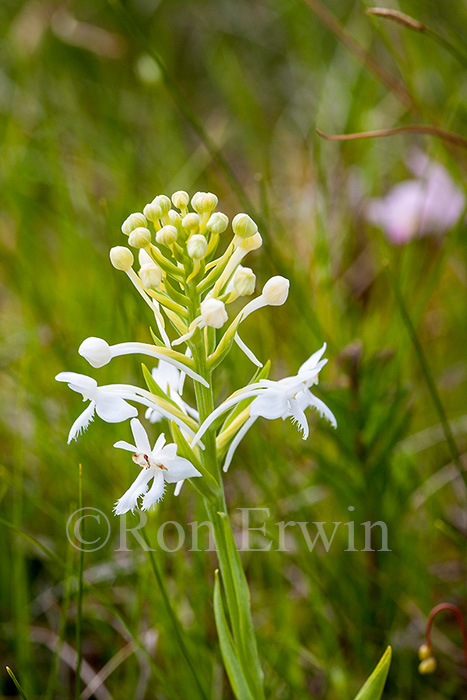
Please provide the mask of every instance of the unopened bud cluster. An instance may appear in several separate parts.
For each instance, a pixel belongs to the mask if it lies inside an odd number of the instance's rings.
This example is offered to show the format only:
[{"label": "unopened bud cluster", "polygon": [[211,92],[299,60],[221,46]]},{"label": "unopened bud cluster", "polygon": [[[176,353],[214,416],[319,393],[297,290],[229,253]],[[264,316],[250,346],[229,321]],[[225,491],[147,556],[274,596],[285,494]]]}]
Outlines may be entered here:
[{"label": "unopened bud cluster", "polygon": [[[255,221],[246,213],[238,213],[233,218],[229,237],[229,219],[226,214],[217,211],[218,197],[211,192],[198,192],[191,197],[184,191],[177,191],[172,196],[158,195],[139,212],[132,213],[124,222],[121,230],[127,236],[130,248],[117,246],[110,251],[110,259],[115,268],[126,272],[154,312],[163,342],[168,346],[189,341],[198,330],[207,327],[221,329],[229,320],[228,305],[239,298],[254,295],[257,279],[252,269],[241,264],[245,256],[261,247],[262,239]],[[267,305],[276,306],[283,304],[288,297],[289,281],[277,276],[266,282],[261,295],[247,304],[239,318],[226,333],[228,340],[233,342],[238,324],[255,310]],[[167,320],[179,336],[170,342],[165,329]],[[134,257],[130,247],[138,251],[140,269],[136,273],[133,268]],[[218,246],[224,252],[218,253]]]}]

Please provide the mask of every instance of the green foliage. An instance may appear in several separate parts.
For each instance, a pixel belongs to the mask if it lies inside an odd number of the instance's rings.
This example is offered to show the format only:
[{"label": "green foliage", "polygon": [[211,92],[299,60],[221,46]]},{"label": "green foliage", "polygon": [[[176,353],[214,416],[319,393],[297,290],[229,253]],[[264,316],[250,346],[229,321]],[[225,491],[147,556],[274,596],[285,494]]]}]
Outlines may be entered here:
[{"label": "green foliage", "polygon": [[382,696],[391,661],[391,656],[392,652],[391,647],[388,647],[376,667],[355,698],[355,700],[379,700]]}]

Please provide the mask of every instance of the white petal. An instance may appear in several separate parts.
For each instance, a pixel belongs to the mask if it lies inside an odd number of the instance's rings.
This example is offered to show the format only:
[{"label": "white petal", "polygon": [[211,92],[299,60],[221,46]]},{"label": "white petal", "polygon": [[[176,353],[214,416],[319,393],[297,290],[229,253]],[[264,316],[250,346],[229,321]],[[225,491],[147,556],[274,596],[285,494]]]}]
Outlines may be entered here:
[{"label": "white petal", "polygon": [[255,421],[257,417],[250,417],[245,423],[235,436],[230,446],[229,447],[223,467],[223,471],[227,472],[235,452],[237,448],[241,441]]},{"label": "white petal", "polygon": [[325,342],[321,348],[321,349],[312,354],[302,365],[299,369],[298,373],[306,372],[314,368],[319,361],[326,350],[327,346]]},{"label": "white petal", "polygon": [[182,480],[177,482],[174,491],[174,495],[177,496],[179,495],[182,487],[184,483],[184,480]]},{"label": "white petal", "polygon": [[152,455],[157,455],[155,454],[162,450],[166,442],[164,433],[163,433],[159,435],[152,451]]},{"label": "white petal", "polygon": [[163,418],[162,414],[155,408],[148,408],[145,413],[145,418],[150,422],[153,424],[161,421]]},{"label": "white petal", "polygon": [[91,401],[84,411],[80,414],[73,424],[69,432],[68,439],[68,445],[72,440],[77,438],[79,434],[85,430],[94,417],[95,406],[96,406],[94,401]]},{"label": "white petal", "polygon": [[117,502],[115,505],[114,511],[116,515],[124,514],[130,510],[133,512],[137,505],[138,498],[146,492],[149,481],[155,475],[152,469],[143,469],[130,487],[125,493]]},{"label": "white petal", "polygon": [[167,470],[164,474],[165,481],[172,483],[180,481],[189,478],[202,476],[200,472],[185,458],[175,456],[169,459],[165,459],[163,463]]},{"label": "white petal", "polygon": [[177,445],[174,443],[169,443],[159,450],[157,454],[161,461],[167,459],[174,459],[177,455]]},{"label": "white petal", "polygon": [[118,441],[112,445],[116,448],[123,449],[134,453],[138,451],[135,445],[131,445],[131,444],[125,441]]},{"label": "white petal", "polygon": [[282,417],[287,417],[288,413],[289,413],[287,400],[285,392],[275,389],[269,389],[264,392],[253,401],[250,408],[250,417],[256,417],[261,416],[268,419],[276,419]]},{"label": "white petal", "polygon": [[165,491],[165,483],[163,474],[161,470],[157,470],[154,476],[153,484],[150,489],[145,495],[142,501],[142,510],[147,510],[153,506],[162,499]]},{"label": "white petal", "polygon": [[151,451],[151,449],[148,437],[146,431],[141,423],[137,418],[133,418],[130,423],[132,432],[138,452],[140,451],[149,454]]},{"label": "white petal", "polygon": [[259,392],[263,386],[256,382],[256,384],[247,386],[238,392],[236,396],[227,400],[221,404],[207,417],[198,430],[191,444],[192,448],[199,443],[201,438],[212,423],[226,411],[240,402],[248,398],[257,397]]},{"label": "white petal", "polygon": [[157,368],[153,369],[153,377],[161,389],[166,392],[169,387],[170,392],[176,392],[178,389],[180,378],[180,371],[175,367],[164,360],[160,360]]},{"label": "white petal", "polygon": [[129,404],[123,399],[117,396],[108,394],[98,390],[98,398],[96,404],[96,411],[100,418],[105,421],[111,423],[118,423],[134,417],[138,415],[137,409]]},{"label": "white petal", "polygon": [[252,363],[261,368],[263,365],[254,354],[242,340],[238,334],[236,333],[234,338],[237,345],[244,353]]},{"label": "white petal", "polygon": [[306,390],[305,394],[308,406],[315,408],[321,416],[326,418],[331,424],[335,429],[337,426],[337,422],[335,416],[325,403],[312,394],[309,390]]},{"label": "white petal", "polygon": [[72,372],[62,372],[56,375],[55,380],[68,383],[71,389],[79,393],[93,393],[97,387],[97,383],[96,380],[88,376]]},{"label": "white petal", "polygon": [[304,440],[308,438],[309,434],[309,428],[307,420],[304,411],[297,400],[292,399],[288,401],[289,405],[290,415],[291,416],[292,422],[297,424],[299,429],[303,436]]}]

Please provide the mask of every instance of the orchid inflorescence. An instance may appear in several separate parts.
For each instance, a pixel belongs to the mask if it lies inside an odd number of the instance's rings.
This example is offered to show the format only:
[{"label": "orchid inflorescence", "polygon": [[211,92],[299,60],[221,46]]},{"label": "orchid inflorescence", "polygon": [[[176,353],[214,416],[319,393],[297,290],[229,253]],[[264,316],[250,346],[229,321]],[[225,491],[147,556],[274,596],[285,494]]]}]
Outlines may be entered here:
[{"label": "orchid inflorescence", "polygon": [[[151,508],[163,497],[166,483],[176,483],[176,494],[186,478],[201,477],[195,486],[207,497],[219,487],[220,477],[204,457],[205,441],[215,450],[215,463],[223,458],[226,471],[242,438],[257,419],[291,418],[306,438],[310,432],[304,410],[312,406],[335,427],[336,421],[330,409],[310,391],[327,360],[322,359],[326,344],[299,368],[297,375],[274,381],[267,379],[269,365],[261,362],[239,336],[239,326],[253,313],[262,307],[283,305],[289,295],[289,280],[276,275],[266,282],[260,294],[250,301],[232,318],[229,313],[230,304],[241,297],[252,296],[257,280],[251,268],[242,266],[244,258],[263,244],[255,222],[245,213],[236,214],[231,223],[233,236],[221,254],[217,255],[218,246],[226,235],[229,223],[227,215],[215,211],[218,201],[214,194],[198,192],[190,199],[186,192],[178,191],[171,197],[159,195],[140,212],[131,214],[121,226],[130,247],[117,246],[110,250],[110,260],[115,268],[125,272],[154,315],[157,333],[152,331],[152,343],[126,342],[110,345],[101,338],[89,337],[81,345],[78,352],[95,368],[102,367],[119,355],[142,354],[159,361],[151,373],[142,365],[147,389],[125,384],[99,386],[94,378],[71,372],[61,372],[55,379],[64,382],[90,402],[71,427],[68,443],[85,430],[96,414],[103,420],[112,423],[130,420],[135,445],[120,440],[113,446],[133,452],[133,462],[141,469],[134,483],[116,504],[115,514],[133,511],[141,500],[141,509]],[[236,344],[257,368],[252,382],[237,391],[215,408],[212,399],[211,375]],[[173,442],[165,445],[165,436],[160,434],[152,450],[135,405],[145,407],[147,420],[153,425],[166,418],[170,423]],[[197,403],[196,409],[182,399],[185,377],[193,379]],[[138,251],[139,271],[134,271],[135,256],[130,248]],[[223,425],[216,429],[218,419],[227,413]],[[178,350],[185,344],[185,352]]]}]

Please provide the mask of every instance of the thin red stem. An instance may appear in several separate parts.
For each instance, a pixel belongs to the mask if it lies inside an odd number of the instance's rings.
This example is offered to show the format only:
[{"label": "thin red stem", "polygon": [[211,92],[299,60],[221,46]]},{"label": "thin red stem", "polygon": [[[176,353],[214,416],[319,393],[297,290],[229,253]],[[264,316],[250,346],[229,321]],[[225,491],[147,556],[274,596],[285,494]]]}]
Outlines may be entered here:
[{"label": "thin red stem", "polygon": [[464,660],[466,668],[467,670],[467,631],[460,609],[454,605],[446,603],[441,603],[432,609],[428,617],[426,627],[426,641],[428,646],[432,649],[431,634],[433,621],[437,614],[445,610],[449,610],[456,616],[461,632],[463,646]]}]

